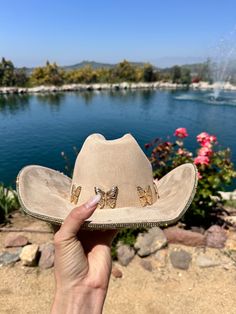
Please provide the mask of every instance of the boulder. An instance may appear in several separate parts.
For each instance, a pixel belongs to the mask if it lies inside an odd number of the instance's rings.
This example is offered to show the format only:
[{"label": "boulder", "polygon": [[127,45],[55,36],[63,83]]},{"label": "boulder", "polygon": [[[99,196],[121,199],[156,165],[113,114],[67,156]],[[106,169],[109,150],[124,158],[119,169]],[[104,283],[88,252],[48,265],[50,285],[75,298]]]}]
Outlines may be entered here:
[{"label": "boulder", "polygon": [[188,269],[191,262],[192,258],[191,254],[183,250],[178,250],[180,251],[172,251],[170,254],[170,260],[173,267],[176,268],[184,270],[186,270]]},{"label": "boulder", "polygon": [[227,235],[225,230],[219,226],[217,225],[212,225],[206,232],[206,244],[208,247],[217,248],[224,248],[227,239]]},{"label": "boulder", "polygon": [[166,236],[165,235],[161,229],[157,227],[156,227],[149,229],[149,231],[145,233],[140,233],[137,238],[134,246],[137,251],[138,255],[142,257],[147,256],[154,253],[158,250],[165,246],[166,246],[167,242]]},{"label": "boulder", "polygon": [[128,245],[119,245],[117,249],[117,257],[119,262],[122,266],[126,266],[130,263],[133,258],[135,254],[135,252],[133,248],[132,248]]},{"label": "boulder", "polygon": [[17,249],[16,251],[12,252],[8,252],[6,251],[0,254],[0,266],[3,266],[11,264],[16,262],[20,260],[20,258],[21,248]]},{"label": "boulder", "polygon": [[204,268],[217,266],[221,264],[220,263],[219,261],[215,261],[213,260],[208,256],[204,254],[200,254],[202,255],[197,256],[196,261],[197,266],[201,267],[199,268]]},{"label": "boulder", "polygon": [[194,232],[189,230],[185,230],[177,227],[172,227],[164,229],[164,233],[167,239],[168,243],[180,244],[188,246],[197,247],[201,247],[206,245],[206,237],[202,234],[198,232]]},{"label": "boulder", "polygon": [[37,264],[39,250],[39,246],[36,244],[30,244],[32,245],[28,245],[24,246],[20,254],[20,258],[22,262],[23,265],[28,266],[36,266]]},{"label": "boulder", "polygon": [[6,248],[11,247],[21,247],[27,245],[29,243],[28,238],[22,235],[23,234],[15,233],[10,233],[6,236],[4,244]]},{"label": "boulder", "polygon": [[54,263],[54,255],[55,249],[53,243],[46,243],[48,244],[41,245],[40,248],[41,255],[40,256],[39,263],[39,267],[43,269],[47,269],[53,267]]}]

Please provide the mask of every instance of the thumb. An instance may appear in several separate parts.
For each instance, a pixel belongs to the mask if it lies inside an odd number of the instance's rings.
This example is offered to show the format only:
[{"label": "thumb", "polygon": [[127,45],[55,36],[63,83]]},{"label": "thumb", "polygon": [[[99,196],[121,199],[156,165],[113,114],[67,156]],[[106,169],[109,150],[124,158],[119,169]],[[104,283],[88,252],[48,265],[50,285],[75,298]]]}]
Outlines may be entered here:
[{"label": "thumb", "polygon": [[74,208],[66,218],[63,223],[61,227],[57,233],[57,238],[58,236],[64,240],[76,236],[84,222],[87,219],[92,215],[96,208],[99,201],[100,201],[101,195],[97,194],[84,204],[78,207]]}]

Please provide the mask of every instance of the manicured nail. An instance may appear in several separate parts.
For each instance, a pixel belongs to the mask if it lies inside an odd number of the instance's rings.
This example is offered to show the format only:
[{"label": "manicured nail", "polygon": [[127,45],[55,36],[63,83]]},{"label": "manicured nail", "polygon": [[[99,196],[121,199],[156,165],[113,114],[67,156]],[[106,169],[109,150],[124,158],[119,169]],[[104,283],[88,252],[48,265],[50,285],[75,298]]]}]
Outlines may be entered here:
[{"label": "manicured nail", "polygon": [[88,208],[88,209],[96,205],[100,201],[101,197],[101,195],[99,194],[97,194],[94,196],[85,204],[86,208]]}]

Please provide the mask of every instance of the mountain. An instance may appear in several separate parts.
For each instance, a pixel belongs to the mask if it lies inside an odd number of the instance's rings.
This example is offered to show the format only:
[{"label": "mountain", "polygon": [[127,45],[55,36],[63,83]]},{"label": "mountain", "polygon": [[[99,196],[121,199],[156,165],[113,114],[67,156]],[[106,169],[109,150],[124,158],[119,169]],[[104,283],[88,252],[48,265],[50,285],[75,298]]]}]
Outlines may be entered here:
[{"label": "mountain", "polygon": [[[66,71],[69,71],[78,69],[88,66],[92,67],[94,69],[103,68],[110,69],[114,68],[117,64],[103,63],[92,61],[86,61],[86,60],[79,63],[72,65],[65,66],[61,66],[60,68]],[[31,75],[33,70],[34,70],[34,67],[28,68],[30,67],[28,67],[19,68],[19,69],[23,69],[26,71],[27,75]],[[131,62],[129,61],[130,64],[134,66],[141,67],[145,65],[145,63],[143,62]],[[157,69],[154,65],[152,66],[156,69]]]},{"label": "mountain", "polygon": [[[93,69],[104,68],[110,69],[115,67],[118,64],[102,63],[101,63],[93,61],[83,61],[81,62],[73,65],[65,66],[60,67],[66,71],[78,69],[82,68],[86,66],[89,66],[93,68]],[[141,67],[145,65],[145,63],[141,62],[129,62],[130,64],[134,66]]]}]

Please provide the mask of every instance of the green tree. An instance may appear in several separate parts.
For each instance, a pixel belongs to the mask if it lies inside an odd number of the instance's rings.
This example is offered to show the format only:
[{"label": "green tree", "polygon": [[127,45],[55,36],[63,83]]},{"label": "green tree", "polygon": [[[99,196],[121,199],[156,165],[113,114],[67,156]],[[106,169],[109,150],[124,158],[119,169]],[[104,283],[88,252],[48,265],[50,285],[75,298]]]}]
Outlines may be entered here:
[{"label": "green tree", "polygon": [[172,82],[175,83],[180,83],[181,81],[181,67],[176,65],[176,67],[175,65],[172,69]]},{"label": "green tree", "polygon": [[46,66],[44,67],[38,67],[34,69],[31,76],[30,81],[32,85],[62,85],[64,82],[65,72],[58,67],[56,63],[51,64],[47,60]]},{"label": "green tree", "polygon": [[185,84],[189,86],[191,83],[191,73],[189,69],[187,68],[182,68],[181,71],[181,80],[180,80],[182,84]]},{"label": "green tree", "polygon": [[3,86],[13,86],[14,84],[14,67],[13,63],[9,60],[7,60],[4,58],[2,58],[0,65],[0,85]]},{"label": "green tree", "polygon": [[27,75],[26,70],[25,68],[21,68],[23,69],[15,70],[14,77],[14,85],[18,86],[19,87],[24,87],[28,85],[29,79]]},{"label": "green tree", "polygon": [[156,80],[155,73],[152,65],[150,64],[146,64],[143,69],[143,81],[146,82],[152,82]]},{"label": "green tree", "polygon": [[124,60],[115,67],[112,72],[112,77],[114,81],[122,82],[123,81],[134,82],[136,79],[136,68],[129,63],[128,61]]}]

